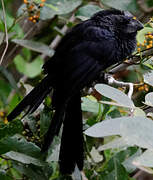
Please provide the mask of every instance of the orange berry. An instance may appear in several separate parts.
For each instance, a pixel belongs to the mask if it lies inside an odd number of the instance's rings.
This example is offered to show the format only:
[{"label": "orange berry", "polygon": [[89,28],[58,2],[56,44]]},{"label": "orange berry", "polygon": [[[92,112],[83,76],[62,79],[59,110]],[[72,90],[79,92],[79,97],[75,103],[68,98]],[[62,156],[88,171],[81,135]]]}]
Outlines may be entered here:
[{"label": "orange berry", "polygon": [[28,18],[31,22],[33,19],[33,17],[31,16]]},{"label": "orange berry", "polygon": [[32,22],[35,23],[36,23],[36,20],[34,18]]},{"label": "orange berry", "polygon": [[140,52],[141,50],[141,48],[137,48],[137,51]]},{"label": "orange berry", "polygon": [[150,37],[148,36],[150,35],[145,35],[146,38]]},{"label": "orange berry", "polygon": [[137,46],[140,46],[140,43],[138,41]]},{"label": "orange berry", "polygon": [[32,10],[34,7],[34,5],[32,5],[28,7],[30,8],[28,9]]},{"label": "orange berry", "polygon": [[45,2],[47,0],[41,0],[41,2]]},{"label": "orange berry", "polygon": [[5,124],[9,123],[8,122],[8,120],[5,116],[4,123]]},{"label": "orange berry", "polygon": [[141,44],[144,48],[145,44],[144,43]]},{"label": "orange berry", "polygon": [[146,49],[150,48],[149,44],[148,46],[147,44]]},{"label": "orange berry", "polygon": [[146,43],[148,41],[145,40],[142,42]]},{"label": "orange berry", "polygon": [[142,86],[138,88],[139,91],[143,91],[144,89],[144,87]]},{"label": "orange berry", "polygon": [[144,40],[144,44],[145,43],[148,41]]},{"label": "orange berry", "polygon": [[151,44],[149,44],[149,48],[151,48],[153,45]]},{"label": "orange berry", "polygon": [[38,19],[40,17],[38,15],[34,15],[33,17],[34,19]]},{"label": "orange berry", "polygon": [[4,117],[4,112],[0,111],[0,117]]},{"label": "orange berry", "polygon": [[152,33],[150,32],[146,33],[150,35]]},{"label": "orange berry", "polygon": [[145,91],[148,91],[149,89],[147,84],[145,84],[144,87]]},{"label": "orange berry", "polygon": [[148,35],[149,38],[153,38],[152,37],[151,33],[150,35]]},{"label": "orange berry", "polygon": [[153,43],[152,39],[150,42],[149,40],[149,44],[152,44]]},{"label": "orange berry", "polygon": [[39,3],[40,7],[41,7],[45,6],[44,5],[42,2],[40,5]]},{"label": "orange berry", "polygon": [[150,35],[150,39],[153,39],[153,35]]},{"label": "orange berry", "polygon": [[24,0],[24,3],[27,4],[29,2],[26,0]]}]

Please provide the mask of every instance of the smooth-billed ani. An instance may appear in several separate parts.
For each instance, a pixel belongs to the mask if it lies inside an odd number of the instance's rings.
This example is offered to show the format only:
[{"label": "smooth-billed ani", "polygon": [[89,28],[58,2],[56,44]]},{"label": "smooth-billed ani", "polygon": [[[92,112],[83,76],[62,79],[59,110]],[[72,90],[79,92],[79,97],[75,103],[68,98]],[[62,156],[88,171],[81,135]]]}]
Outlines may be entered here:
[{"label": "smooth-billed ani", "polygon": [[83,142],[82,123],[81,100],[80,92],[85,86],[89,86],[93,81],[99,78],[100,72],[104,70],[108,67],[118,62],[122,61],[134,51],[136,46],[136,35],[137,31],[143,28],[142,24],[132,16],[129,12],[112,9],[110,10],[103,10],[93,15],[90,19],[80,23],[71,29],[63,38],[59,44],[53,57],[44,64],[43,68],[46,75],[44,79],[25,97],[7,117],[10,122],[12,120],[17,116],[27,107],[27,113],[31,113],[35,111],[52,89],[53,90],[52,105],[55,110],[55,112],[47,133],[44,139],[44,143],[42,147],[42,152],[47,151],[52,142],[55,135],[58,135],[60,128],[63,122],[63,131],[62,135],[59,159],[60,170],[62,174],[72,173],[76,164],[81,171],[83,167]]}]

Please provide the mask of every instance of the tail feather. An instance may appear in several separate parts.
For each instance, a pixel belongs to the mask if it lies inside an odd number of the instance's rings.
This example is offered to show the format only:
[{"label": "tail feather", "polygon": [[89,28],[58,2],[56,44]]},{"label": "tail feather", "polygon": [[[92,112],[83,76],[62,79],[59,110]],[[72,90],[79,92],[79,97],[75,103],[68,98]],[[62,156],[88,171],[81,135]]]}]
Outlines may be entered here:
[{"label": "tail feather", "polygon": [[55,136],[57,136],[59,132],[64,118],[65,106],[66,105],[62,105],[58,107],[56,107],[56,111],[51,122],[47,132],[44,138],[44,142],[42,147],[41,150],[42,152],[46,152],[49,148],[49,147],[52,143],[53,140]]},{"label": "tail feather", "polygon": [[83,167],[83,159],[84,154],[83,145],[83,136],[82,119],[81,102],[81,98],[80,94],[76,94],[78,95],[73,96],[70,101],[69,101],[67,106],[64,120],[63,125],[64,123],[62,136],[61,143],[60,154],[59,158],[60,172],[63,174],[71,174],[74,170],[76,164],[81,171]]},{"label": "tail feather", "polygon": [[17,117],[21,112],[27,108],[26,114],[34,112],[42,102],[47,95],[51,90],[51,84],[49,84],[47,83],[52,81],[49,81],[49,77],[47,76],[30,92],[16,107],[7,117],[8,121],[10,121]]}]

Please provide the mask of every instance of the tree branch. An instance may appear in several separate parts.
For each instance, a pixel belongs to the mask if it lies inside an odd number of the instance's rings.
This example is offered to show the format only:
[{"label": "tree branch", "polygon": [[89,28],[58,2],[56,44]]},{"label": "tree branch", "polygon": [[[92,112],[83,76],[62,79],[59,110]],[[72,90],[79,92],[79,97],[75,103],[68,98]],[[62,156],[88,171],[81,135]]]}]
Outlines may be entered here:
[{"label": "tree branch", "polygon": [[6,16],[4,2],[5,1],[1,0],[2,7],[3,13],[4,22],[5,28],[5,37],[6,45],[1,57],[0,62],[0,66],[2,64],[3,60],[8,48],[8,34],[7,29]]}]

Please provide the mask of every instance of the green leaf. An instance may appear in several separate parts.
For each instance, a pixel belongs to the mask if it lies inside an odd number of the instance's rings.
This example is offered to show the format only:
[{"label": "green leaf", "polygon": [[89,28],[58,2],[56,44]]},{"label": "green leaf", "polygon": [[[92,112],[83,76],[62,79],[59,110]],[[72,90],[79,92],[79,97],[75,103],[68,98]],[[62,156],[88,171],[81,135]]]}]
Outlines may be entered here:
[{"label": "green leaf", "polygon": [[100,0],[102,1],[102,5],[103,4],[110,7],[122,10],[127,10],[133,13],[139,12],[138,11],[139,9],[138,8],[136,0],[129,0],[123,1],[117,0],[113,1],[115,0]]},{"label": "green leaf", "polygon": [[0,71],[5,77],[9,82],[12,87],[18,92],[19,92],[17,85],[14,78],[13,77],[11,73],[7,71],[7,69],[2,66],[0,66]]},{"label": "green leaf", "polygon": [[13,164],[13,168],[17,169],[21,174],[23,174],[29,178],[31,179],[29,180],[47,180],[50,178],[46,178],[43,172],[41,172],[43,171],[39,169],[37,165],[37,167],[32,164],[28,165],[22,164],[14,161],[12,164]]},{"label": "green leaf", "polygon": [[152,86],[153,86],[153,71],[151,71],[149,72],[144,74],[144,82]]},{"label": "green leaf", "polygon": [[[41,9],[40,18],[40,19],[44,20],[53,18],[55,15],[59,15],[66,14],[71,12],[76,8],[82,3],[82,0],[57,0],[51,1],[53,0],[47,0],[44,7]],[[54,10],[53,8],[54,6]]]},{"label": "green leaf", "polygon": [[5,34],[2,32],[0,32],[0,46],[3,41]]},{"label": "green leaf", "polygon": [[107,172],[106,170],[105,173],[100,173],[102,174],[101,177],[102,180],[128,180],[128,174],[125,169],[123,165],[121,164],[117,158],[113,157],[113,159],[108,163],[110,163],[110,167],[112,167],[112,168],[111,172],[108,168]]},{"label": "green leaf", "polygon": [[120,133],[120,124],[122,120],[122,118],[115,118],[117,119],[112,119],[103,121],[94,125],[86,130],[84,133],[89,136],[94,137],[102,137],[115,135],[119,135]]},{"label": "green leaf", "polygon": [[117,138],[111,141],[110,142],[99,147],[98,150],[101,151],[109,149],[122,148],[124,148],[130,146],[127,144],[125,139],[121,137]]},{"label": "green leaf", "polygon": [[[128,171],[131,167],[132,170],[134,168],[132,164],[130,163],[132,163],[131,160],[133,157],[134,155],[135,157],[137,153],[138,156],[139,152],[138,154],[139,150],[135,147],[130,147],[126,149],[116,153],[111,157],[109,161],[105,164],[104,169],[102,172],[103,175],[108,177],[113,175],[112,179],[116,180],[114,178],[114,172],[116,169],[114,160],[118,160],[118,165],[119,163],[122,167],[124,164],[124,168],[127,168]],[[109,180],[109,178],[107,179]]]},{"label": "green leaf", "polygon": [[136,166],[134,165],[133,164],[133,160],[134,160],[142,154],[142,150],[140,149],[139,149],[129,157],[124,160],[124,162],[122,162],[122,165],[126,168],[126,172],[127,170],[130,174],[131,173],[136,170]]},{"label": "green leaf", "polygon": [[136,145],[140,147],[145,148],[152,149],[153,147],[153,121],[145,117],[139,116],[141,117],[135,116],[137,117],[122,117],[122,120],[120,126],[120,132],[122,136],[126,141],[129,145],[133,146]]},{"label": "green leaf", "polygon": [[3,180],[12,180],[12,178],[8,176],[4,170],[0,169],[0,179]]},{"label": "green leaf", "polygon": [[85,111],[95,113],[97,114],[99,111],[99,105],[102,109],[103,105],[99,104],[97,101],[93,100],[92,100],[87,96],[80,99],[82,100],[81,106],[83,111]]},{"label": "green leaf", "polygon": [[137,36],[137,41],[141,44],[145,43],[144,42],[145,39],[146,41],[145,37],[145,33],[146,34],[149,32],[153,32],[153,28],[148,27],[144,27],[142,30],[138,31]]},{"label": "green leaf", "polygon": [[137,107],[136,107],[133,112],[133,115],[136,116],[141,116],[145,117],[146,116],[145,112],[141,109]]},{"label": "green leaf", "polygon": [[22,133],[23,129],[23,126],[20,120],[15,120],[9,123],[3,127],[0,128],[0,139],[4,138],[5,137],[12,136],[17,133]]},{"label": "green leaf", "polygon": [[[133,164],[140,168],[144,166],[145,167],[153,167],[153,151],[151,150],[146,150],[141,156],[137,157],[133,160]],[[153,173],[153,170],[152,171]]]},{"label": "green leaf", "polygon": [[23,60],[25,59],[21,58],[23,57],[19,55],[15,57],[14,62],[18,71],[21,73],[22,73],[31,78],[33,78],[40,74],[42,70],[43,60],[39,57],[36,58],[33,62],[29,63]]},{"label": "green leaf", "polygon": [[145,96],[145,104],[149,106],[153,107],[153,92],[149,93]]},{"label": "green leaf", "polygon": [[34,51],[45,54],[46,55],[50,57],[53,56],[54,52],[54,50],[53,50],[48,46],[40,42],[36,42],[31,40],[27,40],[13,39],[12,41],[17,44],[21,46],[25,47],[33,51]]},{"label": "green leaf", "polygon": [[7,100],[10,92],[11,91],[11,87],[9,83],[8,83],[2,79],[0,79],[0,88],[1,86],[0,91],[0,98],[3,102],[3,104],[7,104]]},{"label": "green leaf", "polygon": [[16,136],[10,137],[5,138],[0,141],[0,154],[1,154],[11,151],[15,151],[26,154],[27,155],[32,156],[38,158],[40,158],[41,154],[40,152],[40,148],[33,143],[29,142],[23,138],[23,137],[19,135],[14,135]]},{"label": "green leaf", "polygon": [[14,109],[21,100],[21,97],[19,95],[15,94],[14,95],[11,99],[8,105],[9,106],[8,110],[8,114]]},{"label": "green leaf", "polygon": [[46,133],[51,122],[52,115],[50,110],[44,110],[40,115],[40,135],[42,136]]},{"label": "green leaf", "polygon": [[14,160],[24,164],[33,164],[37,166],[45,166],[46,164],[46,163],[40,160],[24,154],[22,153],[11,151],[5,154],[5,155],[12,160]]},{"label": "green leaf", "polygon": [[[99,84],[95,85],[96,92],[97,91],[101,94],[117,102],[117,104],[113,103],[112,104],[125,107],[129,108],[133,108],[135,107],[133,101],[125,94],[121,91],[117,89],[112,87],[105,84]],[[109,102],[110,104],[112,103],[110,102]]]},{"label": "green leaf", "polygon": [[78,9],[79,10],[75,13],[76,17],[82,20],[86,20],[90,18],[91,16],[97,12],[103,10],[98,6],[89,4],[87,5],[82,7]]}]

